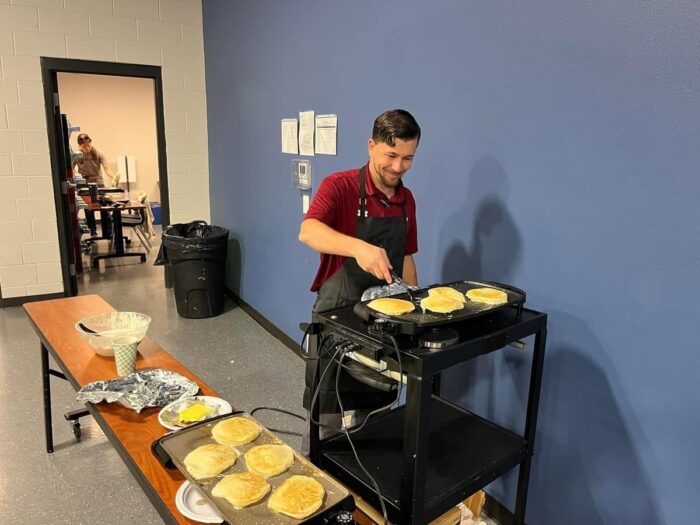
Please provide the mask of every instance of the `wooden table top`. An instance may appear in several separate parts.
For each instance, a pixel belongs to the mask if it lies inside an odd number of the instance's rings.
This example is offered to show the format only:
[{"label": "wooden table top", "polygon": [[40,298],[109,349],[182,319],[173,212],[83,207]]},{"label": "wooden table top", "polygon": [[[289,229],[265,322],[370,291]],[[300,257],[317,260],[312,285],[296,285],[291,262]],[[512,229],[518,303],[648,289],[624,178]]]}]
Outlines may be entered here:
[{"label": "wooden table top", "polygon": [[[45,342],[50,352],[78,388],[97,380],[113,379],[117,377],[114,359],[97,355],[77,331],[74,326],[77,321],[89,316],[116,311],[98,295],[87,295],[39,302],[26,303],[24,307],[36,330]],[[147,408],[138,413],[116,404],[101,403],[94,406],[135,463],[164,502],[178,523],[193,524],[197,523],[182,516],[175,506],[175,493],[185,479],[177,469],[165,469],[151,453],[151,443],[168,432],[157,420],[158,408]],[[152,340],[147,337],[139,344],[136,369],[155,367],[175,371],[200,385],[201,395],[218,396],[211,388]]]}]

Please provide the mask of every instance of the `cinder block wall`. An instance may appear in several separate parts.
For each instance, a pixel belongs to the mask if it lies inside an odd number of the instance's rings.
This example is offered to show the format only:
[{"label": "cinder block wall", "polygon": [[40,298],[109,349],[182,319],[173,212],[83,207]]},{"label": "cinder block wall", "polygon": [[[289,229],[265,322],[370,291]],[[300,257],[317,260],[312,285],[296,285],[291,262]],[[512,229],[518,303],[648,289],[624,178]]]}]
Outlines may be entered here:
[{"label": "cinder block wall", "polygon": [[182,222],[198,219],[209,220],[209,185],[205,87],[201,0],[11,0],[0,0],[0,286],[3,298],[39,295],[63,291],[44,104],[39,57],[50,57],[132,63],[162,66],[171,222]]}]

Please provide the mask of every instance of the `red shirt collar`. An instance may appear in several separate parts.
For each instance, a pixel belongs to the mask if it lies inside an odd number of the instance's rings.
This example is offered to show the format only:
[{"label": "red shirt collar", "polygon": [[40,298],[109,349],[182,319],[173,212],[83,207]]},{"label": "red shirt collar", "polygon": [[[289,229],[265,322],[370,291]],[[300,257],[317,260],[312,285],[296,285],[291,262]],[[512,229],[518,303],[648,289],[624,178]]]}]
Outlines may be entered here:
[{"label": "red shirt collar", "polygon": [[396,188],[393,196],[389,198],[380,190],[377,189],[370,173],[369,161],[365,167],[366,172],[365,183],[365,188],[367,196],[377,195],[381,198],[385,198],[388,202],[399,203],[404,202],[404,187],[402,181],[399,181],[399,185]]}]

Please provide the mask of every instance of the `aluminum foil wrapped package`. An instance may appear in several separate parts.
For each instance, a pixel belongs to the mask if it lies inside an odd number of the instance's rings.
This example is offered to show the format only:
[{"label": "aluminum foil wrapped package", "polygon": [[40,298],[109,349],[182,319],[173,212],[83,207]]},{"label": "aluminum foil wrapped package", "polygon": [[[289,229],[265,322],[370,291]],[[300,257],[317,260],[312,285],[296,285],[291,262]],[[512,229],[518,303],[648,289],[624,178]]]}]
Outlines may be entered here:
[{"label": "aluminum foil wrapped package", "polygon": [[200,387],[192,381],[174,372],[161,369],[151,369],[134,372],[125,377],[117,379],[92,382],[80,389],[77,394],[77,400],[83,403],[87,402],[96,403],[104,401],[109,403],[118,402],[126,407],[138,412],[147,407],[164,406],[183,397],[196,395]]},{"label": "aluminum foil wrapped package", "polygon": [[366,301],[378,298],[396,295],[419,289],[415,286],[409,286],[403,283],[392,282],[392,284],[371,287],[365,290],[361,298],[361,301]]}]

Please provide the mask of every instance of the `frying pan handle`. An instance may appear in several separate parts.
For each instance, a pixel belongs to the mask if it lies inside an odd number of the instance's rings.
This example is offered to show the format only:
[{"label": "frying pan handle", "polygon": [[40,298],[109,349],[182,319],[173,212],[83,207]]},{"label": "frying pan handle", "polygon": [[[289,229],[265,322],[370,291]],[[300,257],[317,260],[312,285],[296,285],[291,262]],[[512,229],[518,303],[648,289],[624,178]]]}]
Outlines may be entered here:
[{"label": "frying pan handle", "polygon": [[483,283],[488,284],[501,288],[506,289],[515,293],[522,295],[524,303],[526,297],[526,293],[525,291],[514,286],[501,283],[492,281],[482,281]]}]

